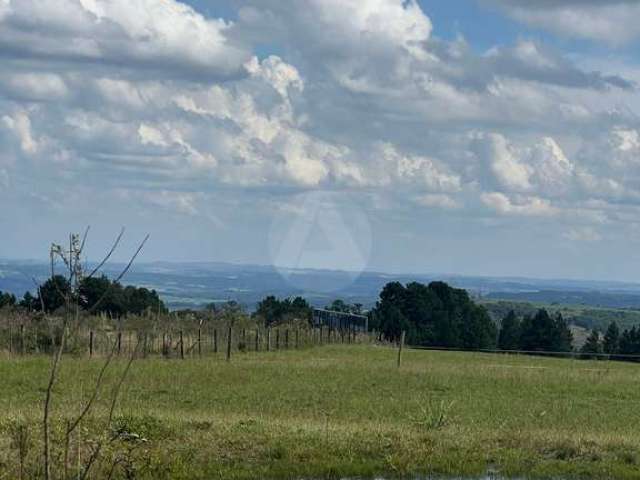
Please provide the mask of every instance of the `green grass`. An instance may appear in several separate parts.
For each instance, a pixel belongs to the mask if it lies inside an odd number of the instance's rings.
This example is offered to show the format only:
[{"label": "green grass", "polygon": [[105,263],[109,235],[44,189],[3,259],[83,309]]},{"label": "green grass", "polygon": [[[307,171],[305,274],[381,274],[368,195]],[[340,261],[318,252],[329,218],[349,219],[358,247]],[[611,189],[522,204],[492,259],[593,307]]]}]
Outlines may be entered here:
[{"label": "green grass", "polygon": [[[395,368],[395,350],[371,346],[334,346],[301,351],[236,355],[230,364],[215,358],[180,360],[143,359],[134,363],[116,411],[115,428],[142,436],[146,443],[120,439],[110,443],[95,471],[103,474],[118,457],[117,478],[165,478],[204,479],[373,477],[379,475],[398,477],[420,474],[474,476],[496,471],[506,476],[594,478],[640,478],[640,365],[599,361],[581,361],[519,356],[405,350],[401,370]],[[37,475],[39,418],[47,372],[48,358],[0,359],[0,478],[16,478],[18,454],[10,431],[17,421],[30,425],[32,440],[27,459],[32,476]],[[66,358],[55,397],[56,428],[79,408],[81,399],[87,397],[101,361]],[[80,436],[72,438],[72,470],[79,445],[81,458],[85,458],[106,416],[109,390],[124,362],[115,365],[95,414],[84,423]],[[60,435],[57,431],[56,456],[62,452]]]}]

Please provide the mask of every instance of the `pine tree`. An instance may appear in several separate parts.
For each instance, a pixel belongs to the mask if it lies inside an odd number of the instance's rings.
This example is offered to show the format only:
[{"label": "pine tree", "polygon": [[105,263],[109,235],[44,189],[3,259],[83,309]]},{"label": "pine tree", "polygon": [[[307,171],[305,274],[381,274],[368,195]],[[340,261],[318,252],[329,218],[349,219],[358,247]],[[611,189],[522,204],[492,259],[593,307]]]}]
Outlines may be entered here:
[{"label": "pine tree", "polygon": [[520,346],[520,338],[521,328],[520,323],[514,311],[512,309],[502,321],[498,341],[498,348],[502,350],[517,350]]},{"label": "pine tree", "polygon": [[[585,343],[582,347],[580,351],[585,354],[597,354],[602,353],[602,346],[600,342],[600,336],[597,330],[593,329],[587,339]],[[586,357],[589,358],[589,356]]]},{"label": "pine tree", "polygon": [[604,336],[603,347],[603,351],[608,354],[613,354],[618,353],[619,347],[620,336],[620,332],[618,327],[615,321],[610,323]]},{"label": "pine tree", "polygon": [[555,330],[556,338],[554,342],[554,350],[562,352],[568,352],[573,350],[573,335],[567,323],[564,319],[561,313],[558,313],[555,320]]}]

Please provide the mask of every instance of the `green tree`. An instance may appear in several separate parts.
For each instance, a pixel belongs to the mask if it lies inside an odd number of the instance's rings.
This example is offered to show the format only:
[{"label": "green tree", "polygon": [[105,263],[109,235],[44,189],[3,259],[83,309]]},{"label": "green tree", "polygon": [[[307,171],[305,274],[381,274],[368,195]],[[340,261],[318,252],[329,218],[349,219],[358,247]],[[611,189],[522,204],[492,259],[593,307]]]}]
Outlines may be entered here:
[{"label": "green tree", "polygon": [[552,350],[562,352],[568,352],[573,350],[573,335],[566,321],[563,317],[561,313],[558,313],[554,322],[555,328],[555,338],[551,348]]},{"label": "green tree", "polygon": [[7,307],[12,307],[16,305],[16,299],[15,295],[8,293],[4,293],[0,290],[0,308]]},{"label": "green tree", "polygon": [[498,341],[498,348],[502,350],[516,350],[520,348],[521,325],[514,311],[511,309],[502,321]]},{"label": "green tree", "polygon": [[379,300],[370,315],[371,327],[379,330],[382,337],[391,340],[397,340],[404,329],[407,335],[407,342],[416,345],[429,345],[470,349],[483,349],[495,347],[497,332],[495,325],[484,307],[474,304],[465,290],[453,288],[444,282],[433,282],[428,285],[412,282],[405,286],[398,282],[390,282],[382,289]]},{"label": "green tree", "polygon": [[19,303],[19,306],[26,309],[30,311],[39,309],[38,303],[38,299],[31,294],[31,292],[27,291]]},{"label": "green tree", "polygon": [[618,353],[620,332],[618,327],[615,321],[610,323],[606,331],[604,336],[603,347],[603,351],[608,354],[613,354]]},{"label": "green tree", "polygon": [[46,312],[51,313],[65,305],[65,296],[70,294],[71,289],[68,281],[63,275],[55,275],[47,280],[40,286],[38,296],[36,301],[34,304],[35,309],[40,310],[43,304]]},{"label": "green tree", "polygon": [[567,352],[572,350],[572,334],[564,318],[559,314],[554,320],[545,309],[540,309],[533,317],[529,316],[525,317],[521,324],[520,347],[523,350],[536,351],[550,351]]},{"label": "green tree", "polygon": [[588,354],[597,354],[602,353],[602,345],[600,341],[600,336],[597,330],[593,329],[590,334],[586,340],[585,344],[580,349],[581,353]]}]

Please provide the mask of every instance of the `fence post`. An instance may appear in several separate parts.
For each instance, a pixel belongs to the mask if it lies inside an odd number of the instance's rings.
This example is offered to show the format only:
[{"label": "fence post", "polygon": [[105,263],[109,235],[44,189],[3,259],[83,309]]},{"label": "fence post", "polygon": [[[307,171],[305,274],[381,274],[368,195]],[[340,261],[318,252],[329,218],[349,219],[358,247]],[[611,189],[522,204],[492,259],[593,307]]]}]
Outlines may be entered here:
[{"label": "fence post", "polygon": [[242,342],[245,346],[246,348],[246,329],[243,328],[242,331]]},{"label": "fence post", "polygon": [[9,352],[12,353],[13,351],[13,345],[12,324],[10,320],[9,325]]},{"label": "fence post", "polygon": [[319,330],[319,345],[322,346],[323,342],[323,327],[324,326],[320,325]]},{"label": "fence post", "polygon": [[256,327],[255,338],[255,351],[258,352],[259,350],[259,327]]},{"label": "fence post", "polygon": [[271,327],[267,327],[267,352],[270,352],[271,348]]},{"label": "fence post", "polygon": [[289,329],[286,329],[285,332],[285,349],[289,350]]},{"label": "fence post", "polygon": [[232,327],[230,326],[229,325],[228,330],[227,346],[226,357],[226,361],[229,362],[231,357],[232,334]]},{"label": "fence post", "polygon": [[279,350],[280,346],[280,332],[279,328],[276,328],[276,350]]},{"label": "fence post", "polygon": [[298,328],[296,328],[295,333],[295,348],[298,349],[299,347],[299,332]]},{"label": "fence post", "polygon": [[217,329],[214,329],[213,332],[213,349],[214,353],[218,353],[218,342]]},{"label": "fence post", "polygon": [[202,356],[201,345],[201,328],[198,328],[198,356],[200,357]]},{"label": "fence post", "polygon": [[119,331],[117,337],[117,352],[119,356],[121,352],[121,347],[122,333],[123,332]]},{"label": "fence post", "polygon": [[26,352],[25,338],[24,329],[24,324],[21,324],[20,327],[20,339],[21,347],[20,349],[22,354],[24,355]]},{"label": "fence post", "polygon": [[183,336],[183,332],[181,329],[179,333],[180,345],[180,355],[182,360],[184,360],[184,345]]},{"label": "fence post", "polygon": [[397,365],[399,369],[401,365],[401,358],[403,347],[405,340],[405,331],[402,331],[399,346],[397,360]]},{"label": "fence post", "polygon": [[89,339],[89,356],[91,357],[93,356],[94,340],[94,333],[91,329]]},{"label": "fence post", "polygon": [[143,358],[146,358],[148,353],[148,341],[147,332],[145,332],[143,338]]}]

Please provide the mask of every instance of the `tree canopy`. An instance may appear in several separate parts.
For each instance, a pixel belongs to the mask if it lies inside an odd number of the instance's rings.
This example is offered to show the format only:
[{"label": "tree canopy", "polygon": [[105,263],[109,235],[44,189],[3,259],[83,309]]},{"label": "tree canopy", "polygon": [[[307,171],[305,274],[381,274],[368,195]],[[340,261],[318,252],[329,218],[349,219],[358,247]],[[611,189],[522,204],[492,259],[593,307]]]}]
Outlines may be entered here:
[{"label": "tree canopy", "polygon": [[380,299],[370,314],[370,327],[379,331],[384,338],[393,341],[399,340],[402,330],[406,332],[407,342],[414,345],[437,346],[471,349],[495,348],[497,329],[484,307],[475,304],[465,290],[454,288],[443,282],[431,282],[428,286],[414,281],[405,286],[398,282],[389,282],[380,293]]},{"label": "tree canopy", "polygon": [[301,297],[296,297],[293,299],[288,298],[281,300],[274,296],[268,296],[258,303],[256,311],[254,315],[262,318],[266,326],[276,324],[288,319],[295,318],[310,321],[312,310],[307,301]]},{"label": "tree canopy", "polygon": [[[150,290],[144,287],[124,286],[118,282],[114,281],[103,275],[99,277],[84,278],[80,283],[78,303],[82,309],[90,309],[95,313],[106,313],[115,317],[120,317],[126,314],[140,314],[148,310],[165,312],[167,309],[155,290]],[[45,281],[38,289],[37,296],[33,296],[30,292],[26,292],[19,306],[32,310],[39,311],[44,307],[45,312],[52,313],[65,305],[65,298],[71,291],[69,283],[66,277],[57,275]]]}]

